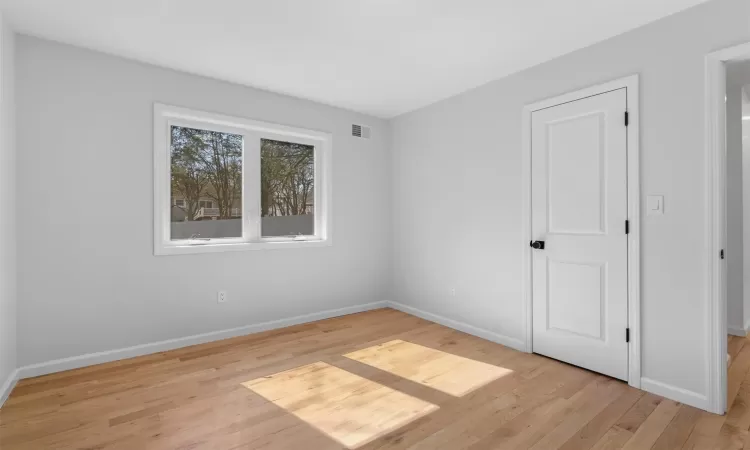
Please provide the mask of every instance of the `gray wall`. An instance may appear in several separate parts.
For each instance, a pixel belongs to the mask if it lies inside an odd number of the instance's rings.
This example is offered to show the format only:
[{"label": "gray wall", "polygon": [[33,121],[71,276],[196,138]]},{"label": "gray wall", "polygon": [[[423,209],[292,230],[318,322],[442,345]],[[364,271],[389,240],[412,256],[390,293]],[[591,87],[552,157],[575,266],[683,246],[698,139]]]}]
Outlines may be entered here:
[{"label": "gray wall", "polygon": [[[424,310],[516,339],[523,339],[522,278],[521,256],[529,242],[523,242],[521,227],[521,111],[525,104],[634,73],[641,75],[641,182],[643,194],[665,195],[665,215],[642,217],[642,376],[648,379],[703,396],[707,393],[705,262],[704,160],[704,57],[711,51],[750,40],[750,3],[745,0],[714,0],[627,33],[397,118],[393,123],[394,299]],[[448,293],[455,286],[455,298]]]},{"label": "gray wall", "polygon": [[2,388],[17,366],[17,337],[16,268],[16,162],[14,110],[14,34],[0,17],[0,212],[0,284],[0,398],[3,394]]},{"label": "gray wall", "polygon": [[[298,99],[169,70],[35,38],[17,36],[18,226],[19,275],[18,344],[20,365],[131,346],[387,299],[390,281],[390,226],[390,179],[389,124],[378,119]],[[329,247],[153,257],[152,107],[155,102],[331,132],[333,136],[333,245]],[[373,139],[365,140],[350,137],[351,123],[364,123],[373,126]],[[216,291],[227,290],[229,302],[220,305],[216,303]]]},{"label": "gray wall", "polygon": [[[743,206],[744,210],[743,223],[743,238],[744,256],[743,260],[744,270],[743,285],[748,288],[743,289],[744,297],[744,321],[745,331],[750,330],[750,120],[743,120],[742,124],[743,180]],[[743,116],[750,116],[750,63],[748,63],[745,75],[749,78],[747,83],[744,87],[745,95],[745,100],[743,104]]]},{"label": "gray wall", "polygon": [[745,277],[744,260],[744,243],[743,170],[742,127],[742,87],[750,82],[750,63],[744,62],[727,65],[726,104],[726,120],[727,170],[726,174],[727,216],[727,246],[726,250],[727,266],[727,325],[731,334],[745,335],[745,325],[750,317],[750,311],[745,308],[745,297],[749,294],[744,292]]},{"label": "gray wall", "polygon": [[[219,236],[230,237],[241,236],[242,230],[242,219],[232,219],[228,220],[213,220],[178,222],[171,222],[171,239],[186,239],[197,233],[202,237],[215,237]],[[281,216],[263,217],[261,227],[264,236],[282,236],[296,234],[312,234],[314,230],[314,215],[298,215],[296,216]]]}]

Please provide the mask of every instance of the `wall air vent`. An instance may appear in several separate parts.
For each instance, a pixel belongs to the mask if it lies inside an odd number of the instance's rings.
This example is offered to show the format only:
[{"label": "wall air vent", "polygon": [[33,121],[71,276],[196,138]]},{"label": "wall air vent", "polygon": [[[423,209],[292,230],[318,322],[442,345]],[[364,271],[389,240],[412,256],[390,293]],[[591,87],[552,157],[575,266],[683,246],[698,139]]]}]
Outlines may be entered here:
[{"label": "wall air vent", "polygon": [[371,135],[371,131],[370,127],[362,125],[354,124],[352,126],[352,136],[365,139],[370,139]]}]

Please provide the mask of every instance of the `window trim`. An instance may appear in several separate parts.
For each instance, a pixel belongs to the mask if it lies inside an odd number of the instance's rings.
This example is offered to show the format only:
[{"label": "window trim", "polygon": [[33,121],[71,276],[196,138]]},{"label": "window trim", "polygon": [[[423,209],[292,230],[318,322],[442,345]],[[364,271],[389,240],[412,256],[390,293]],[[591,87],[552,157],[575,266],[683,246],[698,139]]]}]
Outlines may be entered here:
[{"label": "window trim", "polygon": [[[194,110],[186,108],[155,103],[154,108],[154,255],[168,255],[268,249],[283,249],[332,246],[331,231],[331,160],[332,138],[331,133]],[[244,135],[243,154],[242,237],[217,239],[206,241],[171,241],[171,169],[170,132],[173,125]],[[253,187],[252,181],[260,178],[260,139],[284,140],[314,146],[314,235],[301,237],[261,237],[260,198],[260,186]]]}]

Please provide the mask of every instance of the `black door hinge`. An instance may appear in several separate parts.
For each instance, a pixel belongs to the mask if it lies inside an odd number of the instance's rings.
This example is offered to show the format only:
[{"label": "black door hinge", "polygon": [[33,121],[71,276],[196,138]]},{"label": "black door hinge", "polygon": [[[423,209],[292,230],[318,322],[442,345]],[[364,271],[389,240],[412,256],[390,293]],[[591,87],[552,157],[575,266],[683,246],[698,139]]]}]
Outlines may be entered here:
[{"label": "black door hinge", "polygon": [[626,220],[625,223],[625,233],[626,235],[629,234],[630,229],[629,224],[629,220]]},{"label": "black door hinge", "polygon": [[725,258],[724,249],[721,249],[720,252],[720,259],[724,260]]},{"label": "black door hinge", "polygon": [[624,116],[624,120],[625,126],[628,126],[629,124],[629,112],[627,111],[625,111]]},{"label": "black door hinge", "polygon": [[626,328],[626,342],[630,343],[630,329],[628,328]]}]

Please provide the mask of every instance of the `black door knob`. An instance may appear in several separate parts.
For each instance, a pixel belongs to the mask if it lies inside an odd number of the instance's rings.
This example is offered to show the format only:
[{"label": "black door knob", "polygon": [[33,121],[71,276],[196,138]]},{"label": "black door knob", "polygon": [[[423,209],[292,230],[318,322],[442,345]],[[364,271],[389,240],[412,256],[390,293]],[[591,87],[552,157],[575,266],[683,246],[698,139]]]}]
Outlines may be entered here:
[{"label": "black door knob", "polygon": [[531,243],[530,241],[530,246],[535,249],[543,250],[545,247],[545,242],[543,241],[532,241]]}]

